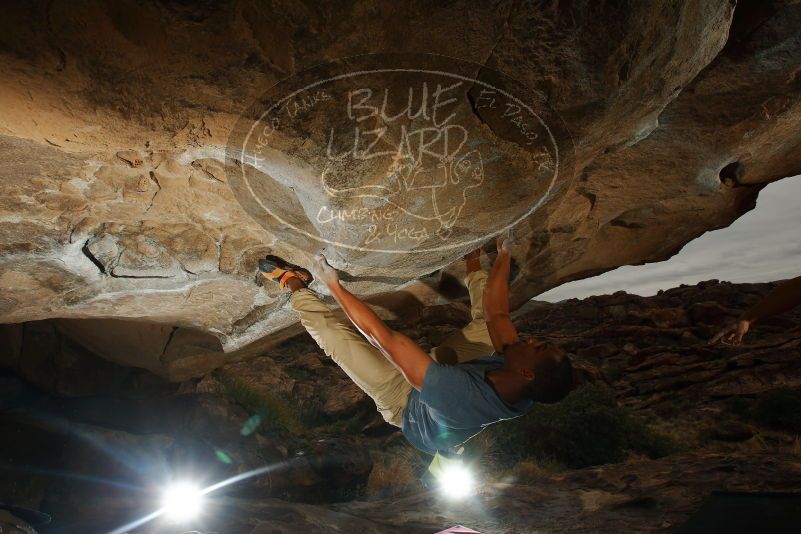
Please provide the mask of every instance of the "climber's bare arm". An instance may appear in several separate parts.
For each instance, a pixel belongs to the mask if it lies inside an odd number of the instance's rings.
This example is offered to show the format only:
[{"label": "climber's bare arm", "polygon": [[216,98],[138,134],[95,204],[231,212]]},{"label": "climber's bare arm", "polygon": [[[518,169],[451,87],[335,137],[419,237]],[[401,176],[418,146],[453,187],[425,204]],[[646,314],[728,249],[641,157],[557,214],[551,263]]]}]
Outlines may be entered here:
[{"label": "climber's bare arm", "polygon": [[483,300],[484,316],[495,351],[502,351],[504,346],[515,343],[520,340],[517,331],[510,317],[509,300],[509,279],[511,264],[511,252],[508,240],[501,237],[498,241],[498,255],[490,271],[484,291]]},{"label": "climber's bare arm", "polygon": [[328,286],[332,294],[353,324],[365,337],[371,344],[377,348],[400,369],[410,384],[419,391],[422,387],[426,373],[432,361],[429,355],[407,336],[390,328],[364,303],[337,282]]},{"label": "climber's bare arm", "polygon": [[413,341],[403,334],[393,330],[384,323],[372,309],[342,286],[339,281],[338,275],[334,269],[328,265],[324,257],[317,255],[313,269],[314,276],[326,285],[345,313],[354,325],[365,337],[371,344],[377,348],[401,370],[409,383],[418,390],[422,389],[423,382],[429,366],[434,360]]}]

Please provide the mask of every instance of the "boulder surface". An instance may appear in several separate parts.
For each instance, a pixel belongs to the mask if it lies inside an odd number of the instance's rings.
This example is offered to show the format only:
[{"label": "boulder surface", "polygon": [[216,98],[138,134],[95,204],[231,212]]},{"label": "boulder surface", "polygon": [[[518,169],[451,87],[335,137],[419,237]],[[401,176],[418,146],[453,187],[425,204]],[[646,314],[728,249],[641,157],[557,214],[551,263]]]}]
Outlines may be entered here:
[{"label": "boulder surface", "polygon": [[112,320],[124,343],[147,338],[150,347],[140,355],[115,359],[180,380],[258,351],[299,331],[285,292],[252,283],[258,259],[272,253],[303,265],[322,247],[353,290],[372,299],[386,317],[408,316],[425,304],[447,300],[439,272],[457,275],[456,259],[509,228],[515,236],[515,306],[556,285],[624,265],[664,260],[705,231],[726,226],[752,207],[764,184],[801,172],[801,6],[796,2],[690,2],[597,4],[592,2],[385,2],[305,3],[232,0],[225,2],[27,2],[5,7],[0,27],[0,193],[0,322],[15,323],[52,318],[98,321],[75,331],[100,333],[91,343],[95,352],[114,355],[116,339],[101,326]]}]

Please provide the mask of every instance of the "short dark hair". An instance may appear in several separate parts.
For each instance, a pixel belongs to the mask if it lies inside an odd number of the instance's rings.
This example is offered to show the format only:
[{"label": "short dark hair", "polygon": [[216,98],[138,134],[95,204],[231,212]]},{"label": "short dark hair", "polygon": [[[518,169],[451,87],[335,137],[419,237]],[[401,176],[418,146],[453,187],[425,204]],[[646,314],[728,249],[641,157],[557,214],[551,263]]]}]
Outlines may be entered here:
[{"label": "short dark hair", "polygon": [[573,368],[569,357],[563,353],[543,359],[535,364],[533,368],[535,375],[534,379],[530,382],[527,388],[527,397],[537,402],[548,404],[558,402],[568,395],[573,385]]}]

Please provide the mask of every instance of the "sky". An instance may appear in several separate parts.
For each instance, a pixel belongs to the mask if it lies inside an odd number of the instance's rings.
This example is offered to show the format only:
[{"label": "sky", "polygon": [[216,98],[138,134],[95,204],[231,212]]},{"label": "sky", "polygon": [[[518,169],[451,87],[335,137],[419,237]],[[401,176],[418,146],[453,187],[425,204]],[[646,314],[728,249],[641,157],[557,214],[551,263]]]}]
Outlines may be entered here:
[{"label": "sky", "polygon": [[714,279],[736,282],[762,282],[790,278],[801,275],[801,175],[773,182],[760,192],[755,209],[742,216],[727,228],[708,232],[685,246],[680,253],[666,261],[638,266],[624,266],[595,277],[568,283],[537,296],[536,300],[555,302],[570,298],[582,298],[593,295],[608,294],[620,290],[645,296],[654,295],[658,290]]}]

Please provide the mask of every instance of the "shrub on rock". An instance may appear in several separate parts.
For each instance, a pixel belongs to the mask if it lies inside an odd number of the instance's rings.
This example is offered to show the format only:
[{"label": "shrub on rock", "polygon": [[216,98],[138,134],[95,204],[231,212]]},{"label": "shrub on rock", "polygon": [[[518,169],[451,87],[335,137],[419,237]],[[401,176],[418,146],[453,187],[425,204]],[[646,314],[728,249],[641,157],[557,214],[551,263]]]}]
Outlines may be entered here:
[{"label": "shrub on rock", "polygon": [[670,440],[653,432],[643,420],[633,415],[629,409],[618,405],[612,390],[605,386],[594,384],[577,389],[559,403],[550,405],[538,404],[525,417],[492,426],[485,441],[486,453],[500,468],[509,468],[522,461],[555,462],[571,468],[577,468],[624,461],[629,452],[636,452],[655,457],[667,454],[674,447]]}]

